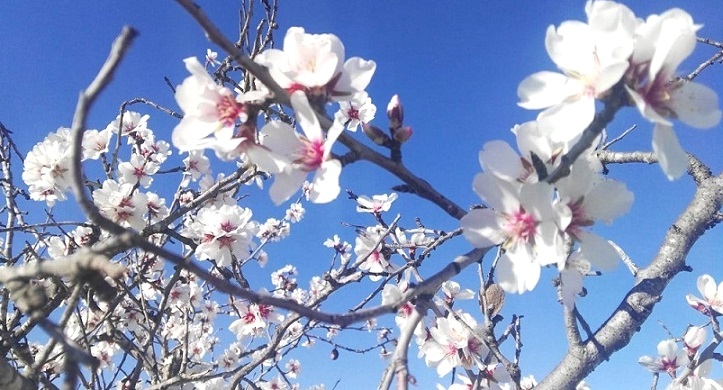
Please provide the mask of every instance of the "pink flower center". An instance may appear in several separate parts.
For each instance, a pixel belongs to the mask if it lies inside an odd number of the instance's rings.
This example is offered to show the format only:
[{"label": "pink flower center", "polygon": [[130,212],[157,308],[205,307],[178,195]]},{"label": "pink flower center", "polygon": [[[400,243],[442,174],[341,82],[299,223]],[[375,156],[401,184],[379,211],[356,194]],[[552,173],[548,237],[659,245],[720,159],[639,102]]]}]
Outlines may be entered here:
[{"label": "pink flower center", "polygon": [[321,166],[324,160],[324,141],[321,139],[311,141],[304,138],[300,138],[302,145],[299,149],[294,163],[300,164],[300,169],[307,172],[315,171]]},{"label": "pink flower center", "polygon": [[359,110],[355,108],[352,106],[351,105],[347,113],[347,114],[351,120],[352,119],[360,120],[359,114],[360,114]]},{"label": "pink flower center", "polygon": [[256,317],[253,313],[249,311],[250,312],[245,313],[242,318],[243,318],[244,323],[249,324],[251,324],[255,322],[256,321]]},{"label": "pink flower center", "polygon": [[677,360],[677,358],[673,358],[672,360],[662,359],[661,364],[662,362],[662,369],[674,377],[676,371],[678,367]]},{"label": "pink flower center", "polygon": [[244,111],[244,106],[240,104],[230,96],[226,95],[221,97],[216,103],[217,119],[222,123],[224,127],[228,127],[233,126],[236,120]]},{"label": "pink flower center", "polygon": [[659,72],[652,81],[649,76],[649,72],[650,62],[640,64],[633,64],[629,76],[632,81],[633,89],[641,95],[646,103],[658,113],[663,116],[672,117],[676,116],[668,106],[671,99],[671,91],[675,89],[679,84],[671,82],[664,72]]},{"label": "pink flower center", "polygon": [[520,208],[520,210],[508,216],[504,229],[508,236],[515,241],[519,241],[528,242],[532,240],[536,231],[537,222],[532,214],[526,213],[524,209]]}]

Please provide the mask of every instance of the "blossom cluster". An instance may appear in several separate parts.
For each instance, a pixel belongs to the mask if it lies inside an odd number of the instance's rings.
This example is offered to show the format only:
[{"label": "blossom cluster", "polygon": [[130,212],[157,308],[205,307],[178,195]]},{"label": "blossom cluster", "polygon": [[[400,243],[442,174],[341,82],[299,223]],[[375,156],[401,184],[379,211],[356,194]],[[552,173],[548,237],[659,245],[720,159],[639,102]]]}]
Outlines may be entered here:
[{"label": "blossom cluster", "polygon": [[634,104],[645,118],[654,124],[652,146],[666,175],[671,179],[679,177],[687,169],[687,159],[672,129],[672,119],[678,119],[688,125],[698,128],[711,128],[720,121],[721,114],[716,93],[704,85],[676,77],[677,68],[692,52],[696,43],[696,33],[700,28],[685,11],[675,8],[658,15],[651,15],[644,20],[637,18],[628,7],[612,1],[589,1],[585,6],[588,22],[567,21],[556,27],[550,26],[547,31],[545,43],[549,56],[563,73],[545,71],[536,73],[523,80],[518,89],[521,107],[532,109],[544,109],[537,118],[540,128],[554,141],[568,146],[580,137],[581,133],[593,122],[596,100],[604,101],[623,91],[626,99]]},{"label": "blossom cluster", "polygon": [[[342,42],[333,34],[308,34],[301,26],[288,29],[281,49],[267,49],[255,56],[277,85],[255,84],[252,90],[232,89],[210,75],[207,68],[224,65],[209,48],[203,65],[195,56],[183,60],[190,75],[175,89],[175,98],[184,115],[171,134],[172,145],[185,155],[181,165],[165,170],[171,147],[148,127],[149,116],[126,110],[102,130],[86,130],[82,142],[82,161],[99,161],[101,180],[83,179],[99,212],[114,223],[139,232],[154,246],[177,245],[189,262],[193,257],[209,269],[206,280],[180,266],[172,271],[158,256],[135,248],[114,259],[128,267],[126,278],[114,286],[124,293],[113,305],[84,298],[64,330],[69,340],[82,344],[99,363],[98,370],[113,368],[120,353],[161,357],[151,365],[161,380],[173,380],[182,364],[187,375],[234,371],[245,364],[256,364],[258,388],[299,388],[290,382],[301,372],[301,365],[289,352],[320,339],[332,344],[341,327],[303,321],[259,300],[220,299],[221,293],[208,276],[316,310],[334,290],[363,279],[381,286],[371,296],[381,296],[382,305],[395,304],[397,328],[407,332],[414,313],[426,313],[412,329],[421,359],[442,378],[456,370],[479,374],[475,380],[463,375],[449,389],[535,387],[535,378],[529,375],[516,383],[491,349],[489,323],[496,320],[506,292],[524,293],[537,287],[543,267],[554,267],[558,273],[562,304],[572,311],[587,274],[613,269],[624,255],[621,248],[592,231],[597,221],[608,224],[629,211],[634,197],[624,184],[606,177],[597,154],[600,128],[575,161],[565,158],[594,127],[596,102],[634,106],[654,125],[652,148],[667,178],[676,179],[686,171],[687,158],[671,126],[674,118],[699,129],[715,126],[721,118],[717,95],[709,88],[676,75],[678,66],[692,52],[700,26],[679,8],[640,20],[628,7],[612,1],[587,1],[587,22],[571,21],[547,28],[545,48],[560,72],[538,72],[524,79],[518,87],[519,106],[541,111],[536,119],[513,127],[517,148],[503,141],[486,142],[478,156],[482,172],[474,177],[473,188],[484,204],[472,208],[461,220],[461,233],[475,248],[499,247],[499,255],[477,298],[484,311],[484,324],[454,303],[475,298],[475,292],[449,280],[442,283],[433,298],[403,301],[406,293],[424,279],[417,270],[427,253],[452,236],[423,226],[406,229],[384,220],[398,194],[350,195],[359,213],[369,213],[376,223],[356,226],[353,244],[335,235],[322,244],[335,252],[329,271],[300,282],[299,271],[293,262],[271,272],[265,283],[250,283],[243,268],[250,262],[264,268],[269,257],[264,248],[289,236],[293,225],[305,218],[304,200],[319,204],[334,201],[342,191],[339,182],[343,159],[333,152],[337,140],[360,128],[377,144],[407,141],[412,129],[403,125],[403,108],[397,95],[389,102],[390,138],[371,125],[377,110],[366,90],[376,69],[376,62],[346,55]],[[72,182],[70,130],[62,127],[35,146],[25,159],[22,177],[31,199],[52,206],[66,198]],[[639,363],[654,373],[664,372],[676,379],[670,389],[723,388],[707,377],[707,363],[700,348],[707,336],[706,326],[690,326],[682,340],[670,339],[658,344],[658,357],[643,356]],[[40,249],[55,260],[72,254],[77,249],[110,238],[96,227],[84,226],[44,238]],[[281,216],[260,222],[249,204],[241,203],[240,187],[272,178],[268,196],[275,205],[291,202]],[[714,322],[723,311],[723,288],[706,275],[697,282],[703,298],[688,296],[688,304]],[[31,344],[33,355],[52,353],[42,370],[52,376],[62,373],[65,353],[60,346]],[[163,175],[178,172],[180,179],[170,204],[156,191]],[[178,386],[182,388],[220,389],[232,386],[223,374]],[[214,175],[205,149],[212,149],[220,160],[236,160],[235,173]],[[381,328],[379,335],[382,356],[386,355],[391,329]],[[272,106],[282,101],[290,104],[294,115],[279,114]],[[237,340],[227,346],[220,346],[220,329]],[[328,104],[339,104],[332,121],[325,121]],[[678,377],[679,369],[695,366],[695,372]],[[375,319],[369,319],[364,330],[378,329]],[[566,174],[551,180],[550,173],[563,169]],[[500,294],[494,303],[484,289]],[[122,378],[118,385],[124,389],[130,378]],[[321,328],[324,337],[310,333]]]},{"label": "blossom cluster", "polygon": [[586,5],[587,22],[569,21],[548,28],[545,41],[548,53],[562,73],[544,71],[533,74],[521,82],[518,89],[520,107],[542,110],[536,120],[514,127],[519,153],[505,143],[495,140],[484,145],[479,158],[484,172],[475,177],[473,187],[487,207],[474,209],[461,220],[465,236],[476,248],[501,245],[502,253],[495,269],[499,283],[506,291],[522,293],[535,287],[540,276],[540,267],[554,265],[560,272],[563,300],[569,309],[582,288],[582,277],[592,270],[610,270],[621,256],[619,248],[593,233],[590,228],[597,220],[609,223],[629,210],[633,197],[624,184],[601,177],[601,165],[595,153],[600,137],[571,165],[567,176],[550,182],[547,175],[568,162],[562,157],[576,145],[594,121],[596,100],[607,104],[614,99],[636,106],[644,117],[654,123],[653,148],[662,169],[671,180],[687,170],[687,158],[672,130],[671,119],[678,119],[691,126],[706,128],[716,125],[721,116],[716,93],[700,84],[676,77],[675,72],[679,64],[692,52],[699,27],[685,11],[674,9],[642,20],[624,5],[611,1],[590,1]]}]

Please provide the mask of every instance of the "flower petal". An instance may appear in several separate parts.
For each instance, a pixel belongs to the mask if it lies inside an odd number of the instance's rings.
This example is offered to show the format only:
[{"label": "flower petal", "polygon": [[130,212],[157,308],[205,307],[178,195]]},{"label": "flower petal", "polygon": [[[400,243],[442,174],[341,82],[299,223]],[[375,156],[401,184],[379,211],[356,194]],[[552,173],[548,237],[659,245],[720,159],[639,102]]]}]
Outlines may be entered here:
[{"label": "flower petal", "polygon": [[518,86],[517,93],[520,100],[518,105],[527,109],[543,109],[558,104],[564,100],[569,94],[566,87],[568,81],[568,77],[559,73],[547,71],[541,71],[533,74],[524,79]]},{"label": "flower petal", "polygon": [[715,91],[708,87],[698,83],[690,82],[686,82],[672,92],[670,108],[675,112],[677,118],[689,126],[702,129],[710,128],[717,125],[721,119],[721,112],[719,105],[718,97]]},{"label": "flower petal", "polygon": [[474,246],[478,248],[487,248],[502,243],[505,238],[501,230],[497,213],[490,209],[473,209],[460,220],[463,230],[463,234],[468,241]]},{"label": "flower petal", "polygon": [[337,198],[338,194],[340,193],[339,178],[342,167],[340,162],[335,159],[324,161],[315,174],[309,196],[310,201],[314,203],[327,203]]},{"label": "flower petal", "polygon": [[660,167],[666,175],[670,181],[677,179],[686,172],[688,164],[687,155],[680,145],[672,127],[660,124],[656,124],[653,131],[652,148],[658,158]]},{"label": "flower petal", "polygon": [[307,176],[306,172],[294,169],[283,172],[276,175],[273,183],[269,191],[270,196],[275,205],[278,205],[288,200],[302,185]]}]

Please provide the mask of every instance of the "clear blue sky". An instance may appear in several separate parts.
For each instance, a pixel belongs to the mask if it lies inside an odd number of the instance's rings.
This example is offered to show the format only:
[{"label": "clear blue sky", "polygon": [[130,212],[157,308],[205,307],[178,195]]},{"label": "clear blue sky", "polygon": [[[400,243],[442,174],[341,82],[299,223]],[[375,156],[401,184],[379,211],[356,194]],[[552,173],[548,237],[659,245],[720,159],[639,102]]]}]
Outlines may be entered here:
[{"label": "clear blue sky", "polygon": [[[421,3],[409,1],[383,1],[347,3],[320,1],[316,2],[281,2],[277,38],[279,44],[287,27],[299,25],[314,33],[333,32],[344,42],[347,55],[376,60],[378,69],[367,90],[378,107],[379,125],[385,127],[384,108],[391,95],[398,93],[404,103],[406,123],[415,127],[412,139],[404,147],[404,163],[465,209],[479,200],[471,189],[472,177],[480,170],[476,154],[484,143],[497,138],[515,143],[508,129],[537,115],[517,107],[516,85],[526,76],[539,70],[555,70],[543,47],[546,27],[570,19],[585,20],[583,1]],[[202,59],[208,44],[200,29],[175,2],[136,1],[100,2],[0,1],[0,47],[4,52],[0,75],[0,122],[13,131],[23,152],[59,126],[70,126],[78,92],[88,84],[107,55],[110,43],[125,23],[141,32],[110,88],[102,96],[90,117],[90,127],[102,128],[115,117],[122,101],[140,96],[177,110],[173,95],[163,81],[164,76],[178,85],[187,74],[181,59],[195,55]],[[721,227],[711,230],[691,252],[688,260],[695,272],[676,278],[646,325],[625,351],[620,352],[587,379],[594,389],[649,387],[650,377],[636,362],[641,355],[654,354],[657,342],[667,337],[658,320],[680,335],[688,320],[700,325],[703,319],[688,309],[683,295],[696,292],[695,278],[706,271],[720,282],[723,240]],[[600,234],[617,242],[641,266],[653,257],[668,226],[685,206],[695,188],[687,177],[670,184],[656,166],[611,166],[611,177],[625,181],[636,197],[632,212],[609,227],[596,227]],[[513,313],[524,314],[522,372],[540,379],[554,366],[566,349],[560,308],[549,280],[555,275],[547,269],[534,293],[509,297],[503,313],[508,320]],[[353,243],[353,230],[341,227],[340,221],[372,224],[372,219],[354,213],[352,203],[342,198],[324,207],[308,206],[307,220],[294,228],[295,238],[271,251],[271,270],[293,261],[302,272],[301,284],[328,266],[329,252],[320,244],[335,233]],[[305,363],[302,384],[325,382],[330,386],[340,377],[339,389],[373,388],[380,378],[384,361],[375,356],[343,354],[336,362],[327,361],[328,347],[320,346]],[[634,278],[621,265],[614,273],[585,281],[590,295],[580,301],[580,309],[594,329],[619,302]],[[639,17],[677,6],[684,7],[703,28],[698,35],[723,41],[723,9],[718,0],[680,1],[628,2]],[[720,128],[703,132],[675,124],[682,146],[702,159],[716,173],[723,171],[723,133]],[[340,185],[360,194],[384,193],[399,182],[389,175],[359,163],[343,171]],[[402,225],[411,227],[415,216],[431,227],[452,230],[459,224],[425,202],[403,194],[391,210],[402,214]],[[614,136],[636,123],[639,127],[617,150],[650,150],[651,126],[632,107],[621,112],[607,131]],[[200,5],[230,37],[237,33],[237,2],[201,1]],[[436,253],[425,274],[441,268],[453,255],[465,252],[471,247],[461,238]],[[136,107],[151,116],[150,125],[158,136],[168,140],[176,121],[154,110]],[[437,376],[417,359],[414,346],[409,357],[421,389],[433,388]],[[698,78],[723,96],[723,66],[717,64]],[[682,65],[683,72],[691,70],[715,51],[700,45],[694,56]],[[268,201],[259,193],[260,215],[280,216],[284,209],[268,209]],[[465,287],[474,288],[475,272],[471,269],[458,279]],[[62,208],[70,215],[75,215],[70,201]],[[362,296],[372,285],[362,284]]]}]

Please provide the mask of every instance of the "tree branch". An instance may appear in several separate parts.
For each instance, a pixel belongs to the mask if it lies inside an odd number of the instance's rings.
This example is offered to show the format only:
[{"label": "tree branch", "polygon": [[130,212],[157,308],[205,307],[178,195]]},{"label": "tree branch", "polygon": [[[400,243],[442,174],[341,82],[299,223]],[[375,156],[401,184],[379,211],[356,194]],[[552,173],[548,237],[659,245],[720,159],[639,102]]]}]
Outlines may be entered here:
[{"label": "tree branch", "polygon": [[583,345],[583,351],[579,354],[569,350],[558,366],[535,388],[541,390],[567,388],[572,388],[615,352],[628,345],[632,337],[647,319],[655,305],[661,300],[663,292],[671,280],[680,272],[686,269],[685,259],[696,240],[717,222],[715,217],[723,202],[723,174],[703,180],[687,208],[670,227],[656,256],[650,264],[639,272],[636,283],[606,322],[596,331],[593,338],[585,341]]}]

